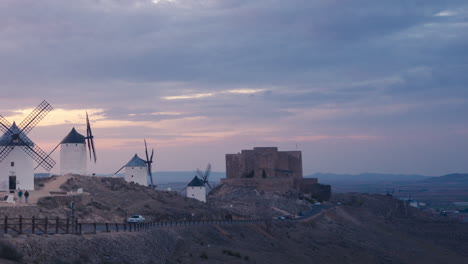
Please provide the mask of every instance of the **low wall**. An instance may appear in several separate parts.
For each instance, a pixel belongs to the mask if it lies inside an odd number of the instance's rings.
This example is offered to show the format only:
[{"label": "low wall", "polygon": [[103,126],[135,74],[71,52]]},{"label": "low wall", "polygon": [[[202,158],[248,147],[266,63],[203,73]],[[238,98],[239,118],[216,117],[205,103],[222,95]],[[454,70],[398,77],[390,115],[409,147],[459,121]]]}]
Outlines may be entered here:
[{"label": "low wall", "polygon": [[302,178],[300,179],[294,178],[238,178],[225,178],[221,179],[221,184],[226,184],[234,186],[247,187],[252,187],[260,191],[272,191],[285,192],[291,190],[295,190],[300,191],[304,193],[311,193],[314,188],[314,185],[318,183],[317,178]]},{"label": "low wall", "polygon": [[229,179],[225,178],[221,179],[221,183],[230,185],[234,186],[249,187],[253,187],[260,191],[274,191],[285,192],[289,190],[294,189],[294,178],[269,178],[265,179],[261,178],[262,179],[254,178],[245,178]]}]

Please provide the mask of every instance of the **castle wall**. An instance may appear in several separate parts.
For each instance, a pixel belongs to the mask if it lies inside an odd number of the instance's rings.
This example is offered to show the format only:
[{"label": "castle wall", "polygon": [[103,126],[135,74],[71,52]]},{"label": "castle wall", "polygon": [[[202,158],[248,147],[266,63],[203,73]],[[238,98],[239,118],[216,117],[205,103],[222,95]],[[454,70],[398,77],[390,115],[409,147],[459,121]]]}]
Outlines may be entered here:
[{"label": "castle wall", "polygon": [[220,180],[222,184],[228,184],[234,186],[249,187],[253,187],[260,191],[274,191],[285,192],[291,189],[293,185],[293,179],[283,178],[269,178],[265,179],[261,178],[249,178],[233,179],[229,179],[225,178]]},{"label": "castle wall", "polygon": [[251,178],[255,177],[255,164],[254,151],[252,150],[242,150],[241,155],[241,167],[237,169],[240,170],[242,174],[241,177],[244,178]]},{"label": "castle wall", "polygon": [[222,183],[239,186],[247,186],[254,187],[259,190],[268,191],[285,191],[293,189],[304,191],[306,194],[313,184],[317,184],[317,179],[304,179],[302,167],[302,155],[301,151],[278,151],[278,147],[257,147],[252,150],[243,150],[237,154],[226,154],[226,169],[227,179],[221,179]]},{"label": "castle wall", "polygon": [[275,171],[275,167],[277,159],[277,153],[278,155],[277,149],[267,148],[258,149],[260,148],[254,148],[254,160],[255,164],[254,171],[254,178],[275,178],[276,176]]},{"label": "castle wall", "polygon": [[226,154],[226,177],[229,178],[241,178],[241,175],[243,171],[241,169],[242,165],[241,160],[241,154]]}]

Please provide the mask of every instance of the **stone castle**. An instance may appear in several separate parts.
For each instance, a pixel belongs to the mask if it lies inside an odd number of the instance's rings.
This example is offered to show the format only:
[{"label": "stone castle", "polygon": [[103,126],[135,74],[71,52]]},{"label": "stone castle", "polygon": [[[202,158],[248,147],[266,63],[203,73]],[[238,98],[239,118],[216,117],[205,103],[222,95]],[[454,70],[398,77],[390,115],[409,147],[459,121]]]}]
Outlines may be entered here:
[{"label": "stone castle", "polygon": [[233,154],[226,154],[226,174],[227,178],[221,179],[221,183],[237,186],[247,186],[254,187],[258,190],[269,191],[282,191],[295,190],[307,193],[312,189],[312,185],[317,184],[317,178],[303,178],[302,163],[302,155],[301,151],[278,151],[278,147],[257,147],[252,150],[242,150],[241,153]]}]

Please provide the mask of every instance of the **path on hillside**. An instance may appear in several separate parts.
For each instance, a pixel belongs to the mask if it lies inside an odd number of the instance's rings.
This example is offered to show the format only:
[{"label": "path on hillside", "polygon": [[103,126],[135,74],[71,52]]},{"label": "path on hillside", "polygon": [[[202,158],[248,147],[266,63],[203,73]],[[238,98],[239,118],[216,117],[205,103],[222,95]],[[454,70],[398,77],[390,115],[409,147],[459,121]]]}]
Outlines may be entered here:
[{"label": "path on hillside", "polygon": [[63,192],[63,190],[59,187],[63,184],[69,179],[73,176],[69,175],[65,175],[63,176],[57,176],[49,181],[47,181],[41,189],[33,191],[30,191],[29,203],[34,204],[36,204],[39,199],[46,196],[51,196],[50,192]]},{"label": "path on hillside", "polygon": [[[12,204],[4,202],[0,203],[0,206],[26,206],[33,205],[37,204],[38,200],[43,197],[51,196],[50,192],[65,192],[59,187],[72,177],[71,175],[66,175],[62,176],[56,176],[52,178],[48,181],[44,183],[44,187],[41,187],[39,190],[29,191],[29,203],[25,203],[24,194],[20,202],[18,195],[19,190],[16,190],[14,194],[16,200],[16,204]],[[10,195],[10,192],[0,192],[0,196],[5,196]],[[69,195],[69,193],[66,193],[62,195]]]}]

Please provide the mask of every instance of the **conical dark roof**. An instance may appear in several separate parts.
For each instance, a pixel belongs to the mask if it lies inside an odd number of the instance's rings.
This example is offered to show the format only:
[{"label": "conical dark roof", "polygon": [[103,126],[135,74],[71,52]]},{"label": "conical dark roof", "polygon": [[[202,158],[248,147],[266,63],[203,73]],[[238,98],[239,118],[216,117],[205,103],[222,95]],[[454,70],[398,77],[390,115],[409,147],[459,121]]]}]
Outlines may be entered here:
[{"label": "conical dark roof", "polygon": [[198,187],[205,186],[204,182],[200,179],[199,180],[198,176],[195,176],[192,181],[188,184],[188,186],[193,187]]},{"label": "conical dark roof", "polygon": [[61,142],[61,144],[77,144],[77,143],[81,144],[85,144],[85,137],[77,132],[75,128],[73,127],[71,131],[69,133]]},{"label": "conical dark roof", "polygon": [[124,166],[127,167],[141,167],[146,166],[146,161],[140,158],[139,158],[137,154],[135,154],[133,158]]},{"label": "conical dark roof", "polygon": [[[9,131],[5,132],[0,139],[0,146],[34,146],[34,144],[24,133],[20,133],[21,131],[17,126],[15,122],[14,122],[10,128]],[[13,134],[18,134],[20,140],[14,140]]]}]

